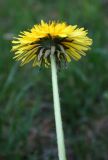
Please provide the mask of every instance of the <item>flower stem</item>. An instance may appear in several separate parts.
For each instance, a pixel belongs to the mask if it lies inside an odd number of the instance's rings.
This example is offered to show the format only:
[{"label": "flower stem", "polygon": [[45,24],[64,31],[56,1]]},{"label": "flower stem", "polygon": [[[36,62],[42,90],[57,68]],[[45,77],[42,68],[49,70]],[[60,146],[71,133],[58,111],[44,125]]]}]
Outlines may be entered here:
[{"label": "flower stem", "polygon": [[56,130],[57,137],[58,151],[59,160],[66,160],[66,154],[65,150],[64,137],[62,123],[61,113],[60,104],[59,96],[58,87],[57,76],[57,72],[56,63],[54,55],[51,54],[51,63],[52,77],[52,81],[53,93],[54,109],[55,118]]}]

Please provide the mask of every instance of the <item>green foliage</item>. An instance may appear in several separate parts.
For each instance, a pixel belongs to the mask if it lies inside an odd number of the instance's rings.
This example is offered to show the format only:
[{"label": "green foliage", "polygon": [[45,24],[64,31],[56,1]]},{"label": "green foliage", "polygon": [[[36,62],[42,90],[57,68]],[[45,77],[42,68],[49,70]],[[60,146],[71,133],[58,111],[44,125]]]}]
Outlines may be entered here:
[{"label": "green foliage", "polygon": [[61,0],[55,0],[54,2],[49,0],[9,0],[5,1],[1,0],[0,3],[1,8],[0,11],[0,33],[1,37],[0,44],[0,116],[0,159],[7,160],[15,159],[16,160],[53,160],[57,159],[57,151],[54,121],[52,97],[52,91],[50,69],[45,69],[33,68],[29,65],[20,68],[18,63],[15,62],[12,58],[13,56],[11,52],[11,41],[12,37],[17,35],[21,31],[25,29],[31,28],[32,25],[38,22],[42,19],[46,20],[53,19],[64,21],[73,24],[78,24],[78,26],[84,27],[89,30],[89,36],[93,38],[94,43],[90,52],[78,62],[73,61],[63,70],[58,73],[59,77],[60,94],[61,100],[63,121],[65,134],[65,137],[68,155],[68,159],[81,160],[108,160],[108,154],[107,150],[108,146],[108,140],[107,136],[108,132],[108,75],[108,54],[107,56],[108,46],[107,44],[108,40],[107,36],[108,34],[107,29],[108,25],[107,20],[108,16],[104,9],[108,9],[107,1],[91,0],[92,1],[86,0],[67,0],[69,1]]}]

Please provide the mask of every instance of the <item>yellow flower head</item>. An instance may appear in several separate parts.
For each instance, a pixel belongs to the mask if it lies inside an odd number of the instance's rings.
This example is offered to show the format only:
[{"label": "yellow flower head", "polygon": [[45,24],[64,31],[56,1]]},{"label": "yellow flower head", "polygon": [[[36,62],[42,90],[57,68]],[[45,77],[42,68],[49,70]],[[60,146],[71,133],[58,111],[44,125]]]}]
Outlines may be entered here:
[{"label": "yellow flower head", "polygon": [[29,31],[25,31],[20,33],[19,37],[12,41],[13,44],[12,51],[16,52],[14,58],[19,61],[21,61],[21,65],[23,65],[33,60],[33,66],[39,65],[38,66],[44,65],[46,67],[50,65],[50,56],[53,54],[55,56],[56,62],[59,66],[62,62],[70,62],[72,58],[78,61],[81,57],[81,55],[86,55],[85,51],[86,51],[91,48],[89,47],[92,43],[92,39],[86,36],[88,32],[83,29],[85,28],[77,28],[77,26],[68,25],[65,23],[57,23],[54,21],[47,23],[46,23],[42,20],[40,24],[36,25]]}]

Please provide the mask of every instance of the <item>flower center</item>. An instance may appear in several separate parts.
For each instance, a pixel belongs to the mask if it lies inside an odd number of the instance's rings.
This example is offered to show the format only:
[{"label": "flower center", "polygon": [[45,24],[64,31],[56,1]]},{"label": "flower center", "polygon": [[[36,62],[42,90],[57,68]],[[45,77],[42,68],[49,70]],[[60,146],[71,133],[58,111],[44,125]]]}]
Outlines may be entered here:
[{"label": "flower center", "polygon": [[39,41],[40,45],[44,48],[47,49],[51,48],[52,45],[55,45],[54,40],[48,37],[49,38],[44,38]]}]

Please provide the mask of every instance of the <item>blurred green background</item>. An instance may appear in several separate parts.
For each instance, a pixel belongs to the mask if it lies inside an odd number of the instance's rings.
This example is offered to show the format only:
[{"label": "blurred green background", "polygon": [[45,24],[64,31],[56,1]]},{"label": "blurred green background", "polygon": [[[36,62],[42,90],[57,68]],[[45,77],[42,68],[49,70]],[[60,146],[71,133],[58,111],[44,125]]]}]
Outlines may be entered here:
[{"label": "blurred green background", "polygon": [[58,160],[55,128],[53,108],[52,89],[50,68],[46,69],[32,68],[31,64],[25,66],[21,68],[18,63],[17,63],[12,59],[13,55],[10,51],[12,46],[11,41],[13,36],[15,36],[21,31],[31,28],[34,24],[39,23],[41,19],[48,21],[49,20],[54,20],[65,21],[73,25],[77,24],[80,27],[84,27],[89,30],[89,35],[93,40],[92,50],[88,52],[87,56],[82,58],[79,62],[72,61],[69,65],[58,73],[59,79],[60,95],[62,110],[62,114],[65,136],[65,140],[67,152],[68,160],[108,160],[108,0],[57,0],[53,1],[49,0],[0,0],[0,76],[0,160]]}]

